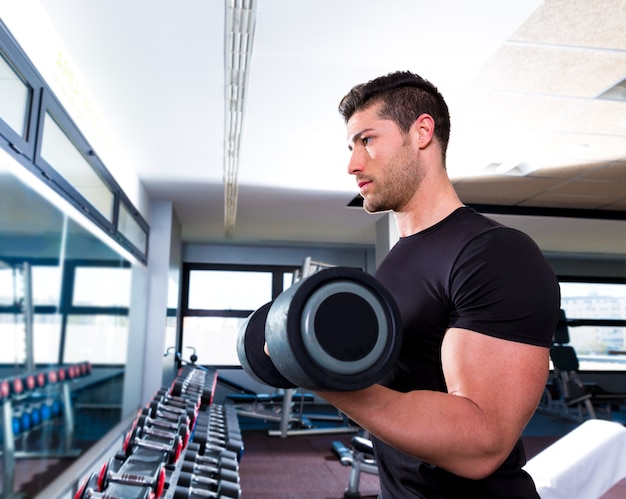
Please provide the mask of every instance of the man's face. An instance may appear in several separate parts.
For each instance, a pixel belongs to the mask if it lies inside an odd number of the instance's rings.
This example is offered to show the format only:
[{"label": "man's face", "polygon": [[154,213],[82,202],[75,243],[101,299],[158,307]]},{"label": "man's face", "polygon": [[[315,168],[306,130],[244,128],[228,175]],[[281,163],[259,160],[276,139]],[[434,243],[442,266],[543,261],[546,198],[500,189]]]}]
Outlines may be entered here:
[{"label": "man's face", "polygon": [[418,161],[419,151],[411,142],[411,131],[405,135],[394,121],[387,119],[381,119],[378,115],[379,103],[354,114],[347,123],[348,146],[351,152],[351,156],[348,166],[348,173],[355,176],[361,195],[364,199],[364,209],[370,213],[393,210],[397,212],[402,211],[415,193],[423,175]]}]

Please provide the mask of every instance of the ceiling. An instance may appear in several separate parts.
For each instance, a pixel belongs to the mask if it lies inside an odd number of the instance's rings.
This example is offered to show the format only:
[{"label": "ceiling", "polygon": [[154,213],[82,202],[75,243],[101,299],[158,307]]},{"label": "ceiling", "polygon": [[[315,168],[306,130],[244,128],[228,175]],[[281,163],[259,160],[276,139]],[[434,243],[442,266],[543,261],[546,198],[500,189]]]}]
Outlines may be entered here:
[{"label": "ceiling", "polygon": [[[453,121],[447,169],[464,203],[516,206],[520,208],[579,209],[577,218],[541,217],[534,213],[495,216],[530,233],[545,251],[626,254],[625,220],[593,220],[586,215],[626,215],[626,84],[626,3],[622,0],[529,0],[525,1],[319,0],[312,2],[288,0],[184,0],[40,0],[118,145],[152,199],[172,201],[187,243],[251,244],[289,242],[312,244],[374,244],[377,216],[346,206],[358,193],[354,180],[345,171],[349,159],[344,126],[337,112],[338,101],[355,84],[398,69],[415,71],[435,83],[448,101]],[[225,92],[224,66],[225,4],[253,4],[256,15],[237,167],[236,221],[232,233],[226,234],[224,222]]]}]

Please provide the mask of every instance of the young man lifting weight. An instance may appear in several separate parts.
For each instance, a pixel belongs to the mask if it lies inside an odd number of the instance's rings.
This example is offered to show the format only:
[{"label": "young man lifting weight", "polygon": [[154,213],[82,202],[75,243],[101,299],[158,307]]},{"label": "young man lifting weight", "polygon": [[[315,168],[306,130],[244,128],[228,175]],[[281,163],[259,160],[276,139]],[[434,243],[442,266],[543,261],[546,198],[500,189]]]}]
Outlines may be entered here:
[{"label": "young man lifting weight", "polygon": [[538,498],[532,479],[521,469],[526,460],[519,436],[538,405],[548,376],[550,342],[557,322],[560,300],[558,281],[535,243],[522,232],[500,225],[461,203],[446,173],[446,152],[450,131],[449,111],[443,97],[431,83],[410,72],[396,72],[354,87],[342,100],[338,109],[346,121],[350,159],[347,172],[355,177],[367,212],[393,211],[401,237],[377,270],[376,277],[388,288],[398,305],[403,325],[403,346],[397,366],[381,383],[358,391],[319,394],[371,433],[379,468],[382,499],[431,498]]}]

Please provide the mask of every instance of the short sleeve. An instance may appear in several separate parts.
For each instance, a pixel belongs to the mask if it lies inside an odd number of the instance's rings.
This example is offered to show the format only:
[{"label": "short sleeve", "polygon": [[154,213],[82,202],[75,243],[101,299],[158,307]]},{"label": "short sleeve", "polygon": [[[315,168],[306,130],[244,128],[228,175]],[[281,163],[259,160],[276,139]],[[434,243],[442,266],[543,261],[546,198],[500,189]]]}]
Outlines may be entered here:
[{"label": "short sleeve", "polygon": [[450,275],[449,290],[453,308],[450,326],[467,329],[492,336],[519,342],[549,347],[557,323],[560,304],[560,293],[557,279],[537,245],[525,233],[506,227],[496,227],[475,237],[460,252]]}]

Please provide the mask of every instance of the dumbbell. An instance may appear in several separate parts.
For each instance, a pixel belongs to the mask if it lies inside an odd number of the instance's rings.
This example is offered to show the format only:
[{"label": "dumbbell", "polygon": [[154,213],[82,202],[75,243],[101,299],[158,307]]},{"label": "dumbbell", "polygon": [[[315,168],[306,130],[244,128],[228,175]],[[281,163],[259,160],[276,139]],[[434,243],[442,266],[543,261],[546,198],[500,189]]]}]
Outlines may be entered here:
[{"label": "dumbbell", "polygon": [[200,407],[200,402],[197,397],[186,395],[176,396],[171,394],[167,388],[161,388],[157,392],[153,398],[153,400],[158,400],[164,403],[185,408],[192,407]]},{"label": "dumbbell", "polygon": [[199,453],[202,449],[198,443],[190,442],[187,447],[186,451],[183,458],[184,461],[196,463],[204,465],[217,465],[226,469],[230,469],[234,471],[238,470],[238,455],[234,452],[225,449],[215,450],[210,450],[206,451],[202,454]]},{"label": "dumbbell", "polygon": [[156,439],[141,438],[137,436],[137,428],[133,428],[126,436],[123,444],[122,449],[126,456],[134,454],[137,449],[142,449],[152,451],[157,454],[157,458],[160,458],[160,454],[164,455],[170,465],[175,463],[178,459],[183,449],[182,438],[178,435],[168,441],[159,441]]},{"label": "dumbbell", "polygon": [[216,413],[200,413],[197,420],[197,426],[205,427],[225,434],[239,433],[239,427],[232,418],[225,418],[222,414]]},{"label": "dumbbell", "polygon": [[239,483],[239,475],[238,470],[234,470],[226,468],[222,468],[221,466],[209,464],[201,464],[191,461],[187,461],[183,460],[181,468],[181,471],[190,473],[197,476],[201,476],[213,479],[217,479],[234,483]]},{"label": "dumbbell", "polygon": [[141,417],[135,421],[134,426],[137,430],[136,433],[136,437],[151,436],[163,439],[170,439],[181,436],[183,449],[187,445],[189,437],[188,427],[185,425],[180,425],[180,427],[175,430],[151,425],[146,423],[145,418]]},{"label": "dumbbell", "polygon": [[174,412],[165,410],[157,404],[150,404],[149,406],[142,409],[141,414],[156,419],[160,419],[172,422],[178,424],[185,424],[191,428],[192,427],[191,422],[189,416],[185,413]]},{"label": "dumbbell", "polygon": [[194,407],[179,407],[178,404],[174,405],[169,403],[157,400],[152,400],[148,406],[152,412],[152,416],[154,416],[158,413],[167,413],[177,415],[186,415],[190,421],[192,427],[195,420],[197,414]]},{"label": "dumbbell", "polygon": [[179,395],[184,393],[190,389],[196,391],[203,390],[206,383],[206,372],[198,369],[192,369],[190,370],[181,372],[181,374],[172,386],[172,393]]},{"label": "dumbbell", "polygon": [[196,428],[194,435],[193,441],[201,445],[201,449],[207,449],[211,450],[224,449],[236,453],[237,456],[242,456],[244,445],[242,440],[234,438],[223,437],[218,434],[213,434],[207,431],[202,431],[202,428]]},{"label": "dumbbell", "polygon": [[28,411],[30,413],[31,421],[31,428],[38,426],[42,422],[41,407],[40,405],[32,405],[25,408],[25,411]]},{"label": "dumbbell", "polygon": [[0,381],[0,400],[7,398],[8,398],[11,393],[11,390],[9,381],[5,379],[4,379]]},{"label": "dumbbell", "polygon": [[21,408],[14,413],[12,417],[12,428],[14,435],[26,432],[31,428],[32,424],[32,420],[31,413],[23,408]]},{"label": "dumbbell", "polygon": [[181,436],[183,440],[183,446],[186,447],[190,434],[189,427],[183,423],[177,423],[166,420],[152,418],[148,416],[140,414],[136,419],[133,425],[135,425],[143,430],[165,432],[171,435],[175,433]]},{"label": "dumbbell", "polygon": [[188,463],[195,465],[213,467],[219,468],[221,470],[228,470],[238,474],[239,466],[235,456],[232,458],[220,455],[221,454],[214,454],[208,453],[203,456],[188,452],[185,452],[183,459],[183,464]]},{"label": "dumbbell", "polygon": [[223,480],[206,478],[182,471],[178,476],[178,480],[174,495],[174,499],[183,499],[199,497],[216,498],[239,498],[241,495],[241,490],[238,484]]},{"label": "dumbbell", "polygon": [[[402,339],[398,307],[387,289],[371,275],[356,269],[343,267],[331,267],[319,271],[297,282],[272,301],[264,305],[250,315],[239,330],[237,345],[238,356],[244,370],[257,381],[279,388],[301,387],[313,390],[327,390],[346,391],[361,389],[380,381],[392,368],[398,357]],[[264,352],[264,343],[270,354],[269,358]]]},{"label": "dumbbell", "polygon": [[130,459],[122,463],[118,462],[115,458],[111,458],[101,469],[98,478],[98,487],[100,491],[105,491],[111,483],[115,483],[137,487],[147,487],[152,489],[155,493],[156,497],[161,497],[165,487],[166,475],[165,466],[163,462],[155,464],[139,461],[134,461]]},{"label": "dumbbell", "polygon": [[83,483],[79,488],[74,497],[74,499],[156,499],[154,491],[148,487],[139,488],[135,487],[132,488],[132,495],[130,495],[124,491],[119,495],[114,495],[113,491],[101,492],[98,489],[98,481],[99,477],[97,473],[92,473]]},{"label": "dumbbell", "polygon": [[46,372],[40,371],[34,374],[34,376],[36,381],[36,385],[38,388],[42,388],[46,386],[47,382]]}]

